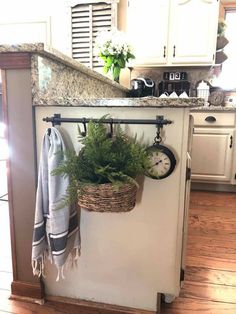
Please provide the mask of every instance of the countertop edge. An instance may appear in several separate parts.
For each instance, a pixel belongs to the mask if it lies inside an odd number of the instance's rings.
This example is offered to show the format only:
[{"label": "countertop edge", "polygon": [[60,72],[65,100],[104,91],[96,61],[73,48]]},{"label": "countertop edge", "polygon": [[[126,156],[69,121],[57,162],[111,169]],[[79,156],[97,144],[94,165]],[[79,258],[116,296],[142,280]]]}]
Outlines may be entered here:
[{"label": "countertop edge", "polygon": [[53,48],[42,43],[37,43],[33,44],[28,44],[6,45],[0,45],[0,53],[13,53],[22,52],[39,54],[41,56],[45,56],[56,61],[58,61],[89,76],[99,80],[120,90],[128,93],[129,89],[126,88],[118,83],[87,67],[76,60],[68,56]]},{"label": "countertop edge", "polygon": [[192,113],[215,113],[213,112],[222,113],[232,112],[235,113],[236,111],[236,107],[215,107],[207,108],[195,107],[197,108],[192,107],[191,110]]},{"label": "countertop edge", "polygon": [[[82,100],[74,99],[67,99],[66,102],[64,98],[62,102],[54,101],[52,106],[73,107],[119,107],[142,108],[188,108],[188,109],[201,107],[205,100],[198,98],[190,98],[182,99],[178,98],[174,99],[163,99],[152,96],[147,97],[137,98],[121,98],[87,99],[80,99]],[[34,104],[34,106],[48,106],[46,100],[41,99],[40,103]]]}]

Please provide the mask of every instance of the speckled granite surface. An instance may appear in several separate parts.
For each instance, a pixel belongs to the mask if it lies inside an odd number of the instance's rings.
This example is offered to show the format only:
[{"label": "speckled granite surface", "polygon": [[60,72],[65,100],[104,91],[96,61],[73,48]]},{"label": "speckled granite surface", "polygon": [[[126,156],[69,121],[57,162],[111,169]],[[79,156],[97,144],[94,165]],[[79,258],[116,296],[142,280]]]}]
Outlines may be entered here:
[{"label": "speckled granite surface", "polygon": [[108,84],[104,81],[98,80],[85,73],[81,72],[62,63],[38,54],[37,53],[32,55],[32,101],[33,105],[44,105],[51,106],[55,105],[60,106],[74,106],[79,100],[88,99],[124,97],[126,96],[126,92],[113,85]]},{"label": "speckled granite surface", "polygon": [[224,106],[209,106],[207,107],[203,106],[199,106],[201,107],[192,108],[191,111],[194,112],[236,112],[236,107]]},{"label": "speckled granite surface", "polygon": [[67,106],[75,106],[98,107],[145,107],[172,108],[185,108],[187,107],[192,108],[202,106],[204,102],[204,100],[200,98],[195,98],[179,99],[181,98],[173,99],[175,98],[169,99],[165,99],[149,96],[150,97],[132,98],[121,98],[99,99],[91,99],[77,100],[73,101],[73,100],[67,102]]},{"label": "speckled granite surface", "polygon": [[32,79],[33,105],[69,105],[79,99],[98,98],[126,97],[128,90],[114,81],[92,70],[75,60],[61,53],[50,47],[48,47],[41,43],[34,44],[2,45],[0,45],[0,53],[13,52],[11,53],[24,52],[31,53]]}]

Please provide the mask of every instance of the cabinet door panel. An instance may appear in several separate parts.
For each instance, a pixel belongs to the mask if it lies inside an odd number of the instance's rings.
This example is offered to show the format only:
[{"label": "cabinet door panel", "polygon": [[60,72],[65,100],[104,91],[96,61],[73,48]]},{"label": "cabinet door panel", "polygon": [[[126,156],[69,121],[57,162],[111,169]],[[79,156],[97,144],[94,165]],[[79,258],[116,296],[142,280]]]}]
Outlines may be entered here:
[{"label": "cabinet door panel", "polygon": [[167,59],[167,42],[168,32],[169,10],[169,0],[150,0],[146,1],[140,0],[129,0],[128,15],[128,23],[127,27],[128,29],[129,39],[134,49],[134,54],[136,58],[133,63],[135,64],[141,64],[152,65],[166,63]]},{"label": "cabinet door panel", "polygon": [[218,0],[173,0],[171,8],[170,38],[169,43],[169,61],[173,64],[213,64],[213,56],[215,51],[219,4]]},{"label": "cabinet door panel", "polygon": [[231,177],[232,161],[232,148],[230,144],[233,133],[232,129],[202,129],[198,128],[200,129],[195,129],[195,133],[193,137],[192,167],[192,178],[197,180],[204,181],[230,181]]}]

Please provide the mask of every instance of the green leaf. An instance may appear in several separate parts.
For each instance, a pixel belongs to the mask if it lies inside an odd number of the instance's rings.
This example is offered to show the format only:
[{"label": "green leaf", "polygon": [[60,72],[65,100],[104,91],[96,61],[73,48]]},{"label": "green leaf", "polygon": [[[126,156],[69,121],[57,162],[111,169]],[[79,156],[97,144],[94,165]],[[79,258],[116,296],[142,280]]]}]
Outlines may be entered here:
[{"label": "green leaf", "polygon": [[118,66],[114,66],[113,69],[113,76],[114,80],[118,79],[120,74],[121,68]]},{"label": "green leaf", "polygon": [[118,59],[118,64],[120,67],[121,68],[125,68],[125,60],[123,59]]},{"label": "green leaf", "polygon": [[105,66],[104,65],[103,70],[105,74],[109,72],[110,68],[110,67]]},{"label": "green leaf", "polygon": [[111,67],[112,63],[113,63],[114,59],[112,56],[108,56],[106,60],[106,66]]},{"label": "green leaf", "polygon": [[135,59],[135,57],[132,53],[128,52],[127,55],[126,60],[129,61],[129,59]]}]

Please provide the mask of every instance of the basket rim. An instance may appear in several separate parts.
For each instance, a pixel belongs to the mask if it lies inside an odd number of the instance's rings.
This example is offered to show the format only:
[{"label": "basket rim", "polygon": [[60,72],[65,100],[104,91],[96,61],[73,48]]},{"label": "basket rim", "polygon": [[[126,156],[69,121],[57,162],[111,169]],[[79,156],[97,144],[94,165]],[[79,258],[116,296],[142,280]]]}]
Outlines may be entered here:
[{"label": "basket rim", "polygon": [[[110,182],[108,183],[100,183],[102,184],[94,183],[86,183],[81,186],[80,185],[78,189],[84,189],[82,188],[91,186],[96,187],[111,186],[115,186],[115,184]],[[121,182],[121,184],[117,184],[118,187],[129,186],[133,186],[137,187],[136,186],[134,183],[126,182]]]}]

